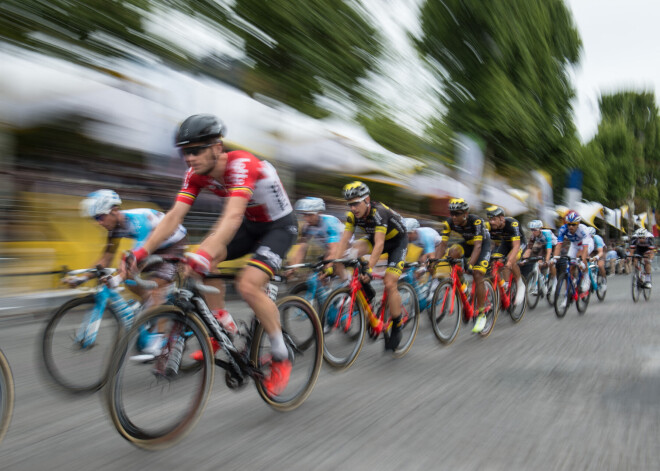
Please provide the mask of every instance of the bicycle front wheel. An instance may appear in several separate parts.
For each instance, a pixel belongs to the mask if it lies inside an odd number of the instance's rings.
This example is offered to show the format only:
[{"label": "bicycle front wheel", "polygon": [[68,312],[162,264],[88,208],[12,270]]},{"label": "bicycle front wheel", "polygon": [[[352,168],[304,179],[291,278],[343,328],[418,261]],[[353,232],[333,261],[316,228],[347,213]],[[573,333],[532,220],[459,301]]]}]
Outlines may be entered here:
[{"label": "bicycle front wheel", "polygon": [[[41,352],[46,372],[55,384],[67,391],[75,393],[95,392],[105,384],[109,362],[122,332],[121,324],[115,313],[106,306],[98,324],[89,323],[89,318],[96,305],[95,294],[69,300],[55,311],[48,322],[42,335]],[[85,337],[90,335],[91,331],[95,331],[96,338],[89,344]]]},{"label": "bicycle front wheel", "polygon": [[[648,301],[650,299],[651,295],[651,290],[653,290],[649,287],[644,286],[642,289],[643,289],[643,293],[644,295],[645,301]],[[650,275],[649,276],[650,278]]]},{"label": "bicycle front wheel", "polygon": [[606,294],[606,277],[605,277],[599,273],[597,277],[597,283],[598,287],[596,291],[597,296],[598,300],[602,302],[605,298]]},{"label": "bicycle front wheel", "polygon": [[566,275],[562,274],[563,275],[558,275],[555,292],[554,303],[554,307],[557,318],[563,318],[567,311],[569,303],[570,303],[569,292],[570,285]]},{"label": "bicycle front wheel", "polygon": [[483,330],[478,334],[483,338],[488,337],[492,332],[499,313],[499,301],[492,283],[487,278],[484,282],[485,291],[484,312],[486,316],[486,323]]},{"label": "bicycle front wheel", "polygon": [[11,421],[14,403],[14,386],[12,373],[6,358],[0,349],[0,442],[2,442]]},{"label": "bicycle front wheel", "polygon": [[323,356],[327,363],[336,369],[345,369],[350,367],[355,361],[363,346],[366,333],[366,316],[360,303],[356,298],[351,306],[351,287],[344,287],[336,290],[328,296],[321,313],[321,321],[324,331]]},{"label": "bicycle front wheel", "polygon": [[[259,380],[255,382],[259,394],[265,402],[275,409],[281,411],[290,411],[300,406],[311,393],[317,380],[323,361],[323,330],[317,314],[310,304],[304,299],[298,296],[287,296],[277,301],[285,342],[289,351],[292,368],[289,381],[285,389],[279,395],[270,395]],[[266,377],[269,373],[270,357],[270,340],[260,323],[254,335],[250,354],[251,360]]]},{"label": "bicycle front wheel", "polygon": [[[401,314],[403,317],[402,335],[400,345],[393,351],[393,356],[397,358],[403,357],[411,348],[414,342],[418,330],[420,313],[418,301],[414,287],[409,282],[399,282],[398,289],[401,300]],[[390,331],[385,330],[384,335],[386,343],[389,341],[389,335]],[[386,316],[389,319],[389,309]]]},{"label": "bicycle front wheel", "polygon": [[[197,422],[206,404],[212,387],[214,370],[214,358],[204,322],[195,314],[186,314],[175,306],[162,305],[148,310],[121,340],[110,365],[106,402],[112,422],[123,437],[138,447],[151,450],[166,448],[182,438]],[[146,355],[141,350],[143,342],[141,338],[145,330],[161,336],[160,354]],[[196,349],[200,349],[203,358],[194,369],[185,371],[178,366]]]},{"label": "bicycle front wheel", "polygon": [[457,292],[452,295],[452,283],[451,279],[444,279],[438,286],[433,294],[432,303],[429,309],[433,331],[437,339],[442,343],[449,346],[456,338],[460,329],[461,323],[461,304],[459,296]]},{"label": "bicycle front wheel", "polygon": [[542,285],[542,281],[540,280],[539,273],[535,270],[533,270],[530,275],[527,281],[526,286],[527,287],[526,296],[529,309],[534,310],[538,303],[540,298],[543,294]]},{"label": "bicycle front wheel", "polygon": [[[515,301],[517,294],[518,286],[516,282],[512,282],[509,288],[509,294],[510,304],[508,310],[510,316],[513,322],[517,323],[521,321],[526,311],[527,303],[527,299],[526,294],[523,298],[522,303],[516,305]],[[524,289],[527,291],[527,288]]]},{"label": "bicycle front wheel", "polygon": [[640,272],[638,270],[634,270],[631,279],[632,277],[632,298],[635,303],[638,302],[640,295],[641,288],[640,285],[639,276]]}]

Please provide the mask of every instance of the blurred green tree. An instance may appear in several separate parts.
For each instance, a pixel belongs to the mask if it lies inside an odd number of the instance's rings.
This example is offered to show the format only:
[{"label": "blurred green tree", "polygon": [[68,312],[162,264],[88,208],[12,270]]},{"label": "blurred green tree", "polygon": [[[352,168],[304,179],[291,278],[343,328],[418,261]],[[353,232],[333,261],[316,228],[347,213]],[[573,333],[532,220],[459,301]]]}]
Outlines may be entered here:
[{"label": "blurred green tree", "polygon": [[419,52],[436,72],[442,85],[441,100],[446,107],[445,121],[451,130],[480,136],[487,144],[486,154],[502,171],[536,167],[547,169],[556,176],[558,168],[563,172],[567,163],[575,159],[579,149],[570,102],[574,95],[569,76],[569,67],[577,63],[581,47],[581,41],[569,10],[562,0],[490,2],[459,0],[426,0],[421,9],[422,35],[414,40]]}]

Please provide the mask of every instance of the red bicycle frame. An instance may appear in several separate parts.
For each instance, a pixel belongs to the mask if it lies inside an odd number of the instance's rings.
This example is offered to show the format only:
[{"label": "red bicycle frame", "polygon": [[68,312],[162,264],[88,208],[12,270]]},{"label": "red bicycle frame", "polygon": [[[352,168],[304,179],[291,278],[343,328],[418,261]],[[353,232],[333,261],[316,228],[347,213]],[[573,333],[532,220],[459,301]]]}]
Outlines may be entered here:
[{"label": "red bicycle frame", "polygon": [[[474,307],[473,305],[476,299],[476,284],[472,282],[471,293],[472,304],[468,299],[466,294],[462,288],[461,275],[465,274],[463,268],[456,263],[452,263],[452,268],[450,273],[450,277],[452,281],[452,288],[450,296],[449,294],[451,304],[449,312],[453,312],[455,299],[455,294],[458,288],[459,297],[464,311],[464,317],[467,322],[474,317]],[[442,301],[441,312],[444,312],[445,304],[447,301],[447,293]]]},{"label": "red bicycle frame", "polygon": [[494,260],[492,265],[493,281],[492,281],[494,290],[499,292],[500,296],[500,304],[502,309],[505,310],[509,308],[511,301],[509,294],[513,281],[514,276],[512,270],[510,270],[508,290],[504,288],[504,278],[500,279],[500,270],[506,266],[504,264],[500,258]]}]

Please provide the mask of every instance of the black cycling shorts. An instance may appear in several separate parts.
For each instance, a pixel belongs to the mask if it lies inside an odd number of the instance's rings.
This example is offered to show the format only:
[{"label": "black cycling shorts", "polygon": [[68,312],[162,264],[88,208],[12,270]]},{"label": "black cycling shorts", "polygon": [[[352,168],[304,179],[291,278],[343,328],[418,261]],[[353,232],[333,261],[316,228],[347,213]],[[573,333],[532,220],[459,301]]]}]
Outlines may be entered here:
[{"label": "black cycling shorts", "polygon": [[[406,234],[403,234],[398,237],[385,241],[384,244],[383,253],[388,253],[388,265],[385,273],[392,273],[399,276],[402,274],[407,253],[408,243],[408,238]],[[369,252],[373,251],[374,242],[372,237],[364,237],[359,239],[369,243]]]},{"label": "black cycling shorts", "polygon": [[[480,253],[475,263],[472,267],[472,271],[477,271],[485,274],[488,268],[491,255],[491,239],[484,239],[482,241]],[[474,244],[468,244],[465,242],[452,246],[460,249],[463,254],[464,259],[469,263],[474,248]]]},{"label": "black cycling shorts", "polygon": [[[512,242],[502,241],[497,248],[492,254],[494,256],[502,256],[504,257],[508,255],[512,249]],[[522,254],[526,248],[526,244],[521,244],[516,259],[517,260],[521,259]]]},{"label": "black cycling shorts", "polygon": [[227,245],[227,260],[236,259],[250,253],[254,253],[253,257],[248,261],[247,265],[256,267],[267,273],[271,277],[281,269],[283,260],[297,238],[298,228],[296,217],[293,212],[273,222],[258,222],[250,221],[244,218],[242,223],[231,242]]}]

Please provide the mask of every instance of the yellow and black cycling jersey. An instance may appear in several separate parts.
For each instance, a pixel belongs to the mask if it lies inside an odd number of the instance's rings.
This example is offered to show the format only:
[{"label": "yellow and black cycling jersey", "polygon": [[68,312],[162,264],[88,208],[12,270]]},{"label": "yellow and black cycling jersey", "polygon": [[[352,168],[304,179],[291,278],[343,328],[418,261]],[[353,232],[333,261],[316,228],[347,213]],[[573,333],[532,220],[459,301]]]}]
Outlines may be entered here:
[{"label": "yellow and black cycling jersey", "polygon": [[464,225],[455,225],[451,219],[445,221],[441,227],[441,236],[443,241],[448,241],[451,232],[454,231],[462,236],[466,244],[472,245],[477,241],[490,240],[490,234],[482,218],[473,214],[468,214]]},{"label": "yellow and black cycling jersey", "polygon": [[366,216],[362,218],[357,218],[351,211],[347,212],[346,217],[345,229],[351,232],[355,232],[356,227],[362,228],[365,232],[368,238],[372,240],[375,233],[380,232],[385,233],[385,240],[395,239],[399,237],[403,237],[406,233],[405,226],[402,218],[398,213],[382,203],[375,201],[371,201],[371,206],[369,211]]},{"label": "yellow and black cycling jersey", "polygon": [[503,242],[510,243],[519,239],[521,247],[526,245],[526,239],[524,234],[520,228],[518,221],[514,218],[510,217],[505,217],[505,225],[500,229],[494,229],[490,226],[490,233],[491,239],[495,242]]}]

